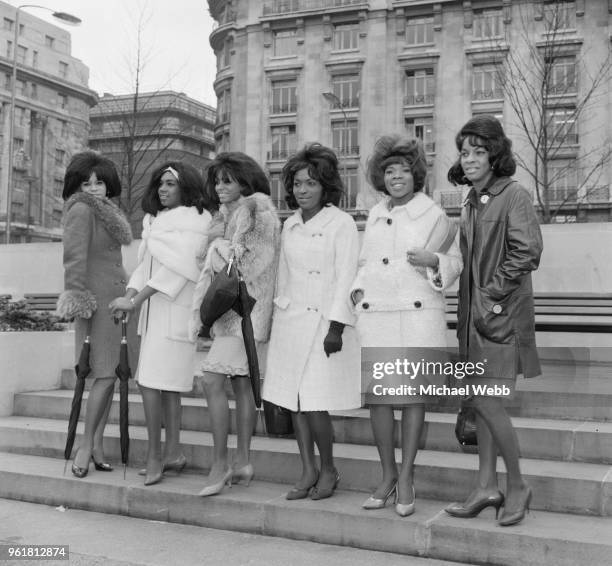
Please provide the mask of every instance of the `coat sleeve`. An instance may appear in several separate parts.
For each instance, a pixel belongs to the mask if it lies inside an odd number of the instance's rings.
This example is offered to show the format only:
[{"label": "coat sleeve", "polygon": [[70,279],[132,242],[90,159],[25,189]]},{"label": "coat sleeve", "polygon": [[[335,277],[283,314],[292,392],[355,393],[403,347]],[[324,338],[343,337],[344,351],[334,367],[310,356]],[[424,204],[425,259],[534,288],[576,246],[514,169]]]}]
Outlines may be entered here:
[{"label": "coat sleeve", "polygon": [[463,263],[460,250],[457,242],[458,233],[447,253],[435,253],[439,260],[439,264],[437,272],[427,267],[428,281],[434,290],[439,291],[443,291],[453,284],[460,274],[463,267]]},{"label": "coat sleeve", "polygon": [[350,287],[349,293],[352,298],[353,293],[359,290],[363,291],[363,272],[367,263],[367,256],[369,248],[368,244],[371,238],[371,234],[373,223],[373,216],[371,215],[367,219],[360,251],[358,257],[358,267],[356,275]]},{"label": "coat sleeve", "polygon": [[57,307],[57,314],[64,318],[90,318],[97,307],[96,299],[91,290],[87,288],[87,278],[89,250],[93,232],[94,214],[90,207],[84,203],[77,202],[66,212],[63,237],[64,292],[59,297]]},{"label": "coat sleeve", "polygon": [[289,267],[285,251],[285,240],[287,236],[287,232],[283,231],[281,235],[280,254],[275,288],[274,303],[278,308],[285,309],[288,307],[290,299],[287,293],[287,289],[289,280]]},{"label": "coat sleeve", "polygon": [[352,218],[343,215],[341,225],[335,235],[333,244],[334,248],[334,275],[335,283],[333,291],[333,297],[328,315],[329,320],[334,320],[347,325],[354,325],[355,319],[351,306],[350,295],[351,286],[355,277],[357,270],[359,251],[358,234],[356,225]]},{"label": "coat sleeve", "polygon": [[260,225],[246,234],[244,238],[244,244],[232,242],[231,247],[238,261],[238,265],[247,283],[256,279],[269,270],[275,268],[279,243],[279,234],[277,216],[272,212],[263,212],[259,218]]},{"label": "coat sleeve", "polygon": [[520,187],[510,201],[506,227],[506,248],[505,258],[500,264],[487,290],[489,297],[494,300],[501,300],[521,285],[522,276],[538,268],[543,246],[542,237],[537,216],[529,194],[525,189]]}]

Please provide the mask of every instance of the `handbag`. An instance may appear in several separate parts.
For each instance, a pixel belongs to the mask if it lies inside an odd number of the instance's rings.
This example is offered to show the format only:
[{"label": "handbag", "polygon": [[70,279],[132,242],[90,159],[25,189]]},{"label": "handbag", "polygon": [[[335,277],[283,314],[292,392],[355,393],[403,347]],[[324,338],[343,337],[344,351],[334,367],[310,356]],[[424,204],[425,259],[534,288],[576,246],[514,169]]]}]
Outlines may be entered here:
[{"label": "handbag", "polygon": [[234,306],[238,299],[239,295],[239,274],[234,263],[234,259],[232,256],[222,270],[216,273],[202,300],[199,311],[203,328],[200,334],[205,337],[209,337],[209,332],[214,322]]},{"label": "handbag", "polygon": [[471,405],[462,404],[462,405],[458,413],[455,428],[455,435],[459,443],[464,446],[477,446],[476,411]]},{"label": "handbag", "polygon": [[268,436],[285,436],[292,435],[294,432],[293,423],[290,411],[271,402],[264,400],[263,403],[265,427]]}]

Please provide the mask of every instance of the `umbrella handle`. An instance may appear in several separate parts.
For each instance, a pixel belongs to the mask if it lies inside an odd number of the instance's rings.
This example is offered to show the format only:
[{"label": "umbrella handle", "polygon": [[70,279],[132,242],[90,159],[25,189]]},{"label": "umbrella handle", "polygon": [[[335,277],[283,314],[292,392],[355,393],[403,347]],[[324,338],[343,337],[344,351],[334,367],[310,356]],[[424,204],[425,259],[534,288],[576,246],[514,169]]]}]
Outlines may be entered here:
[{"label": "umbrella handle", "polygon": [[123,344],[127,344],[127,313],[123,311],[121,322],[122,334],[121,343]]}]

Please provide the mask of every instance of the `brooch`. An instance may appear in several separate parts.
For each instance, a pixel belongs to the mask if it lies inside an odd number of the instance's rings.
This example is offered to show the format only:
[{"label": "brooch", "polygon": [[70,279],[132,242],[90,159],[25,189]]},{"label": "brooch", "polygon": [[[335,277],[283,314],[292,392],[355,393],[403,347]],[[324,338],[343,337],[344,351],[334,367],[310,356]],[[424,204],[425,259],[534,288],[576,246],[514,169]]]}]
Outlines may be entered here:
[{"label": "brooch", "polygon": [[480,201],[482,204],[486,204],[490,198],[489,195],[488,195],[485,194],[480,197]]}]

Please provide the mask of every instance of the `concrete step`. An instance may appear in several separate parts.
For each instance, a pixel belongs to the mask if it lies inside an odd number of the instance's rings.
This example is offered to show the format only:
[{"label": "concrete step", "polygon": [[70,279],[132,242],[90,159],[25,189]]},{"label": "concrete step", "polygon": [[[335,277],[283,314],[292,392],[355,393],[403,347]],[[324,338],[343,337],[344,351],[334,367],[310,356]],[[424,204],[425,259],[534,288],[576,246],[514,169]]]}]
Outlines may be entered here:
[{"label": "concrete step", "polygon": [[[533,509],[588,515],[612,516],[612,467],[600,464],[523,459],[520,463],[526,480],[534,489]],[[470,454],[420,450],[416,459],[416,490],[419,497],[443,500],[464,500],[476,480],[477,457]],[[0,450],[16,453],[62,458],[66,435],[66,422],[52,419],[13,416],[0,418]],[[254,437],[251,458],[258,479],[292,484],[298,476],[301,468],[297,445],[294,440]],[[337,443],[335,447],[335,457],[342,476],[342,488],[366,493],[372,491],[380,477],[380,466],[376,449],[372,446]],[[183,449],[191,469],[205,469],[211,466],[213,450],[212,434],[206,432],[183,431],[181,438]],[[140,426],[130,426],[130,463],[140,467],[146,459],[146,429]],[[118,462],[120,458],[118,425],[106,426],[105,453],[110,461]],[[228,445],[232,457],[236,444],[236,437],[231,434]],[[501,483],[505,483],[505,473],[499,472]],[[501,458],[497,469],[503,470]],[[398,449],[397,456],[399,462],[401,457]]]},{"label": "concrete step", "polygon": [[44,504],[177,523],[303,540],[459,562],[495,566],[575,566],[579,564],[606,565],[612,555],[612,518],[583,517],[534,510],[520,525],[505,529],[495,523],[491,509],[486,510],[477,518],[468,521],[449,517],[442,510],[448,501],[431,501],[418,494],[416,514],[402,519],[390,508],[367,512],[361,509],[363,494],[341,489],[330,499],[319,501],[287,501],[284,496],[287,486],[272,482],[254,481],[250,487],[235,486],[214,497],[202,498],[196,496],[204,483],[201,474],[189,474],[166,478],[159,484],[145,488],[135,469],[129,467],[125,479],[121,473],[93,473],[81,480],[64,474],[61,461],[39,456],[5,453],[0,455],[0,497]]},{"label": "concrete step", "polygon": [[[540,419],[517,417],[513,419],[517,432],[523,457],[534,458],[612,464],[612,422]],[[14,402],[14,414],[20,416],[67,420],[70,410],[72,391],[66,390],[16,394]],[[455,440],[454,431],[456,413],[444,413],[428,412],[421,446],[430,450],[457,452],[465,451]],[[372,445],[374,442],[367,408],[358,410],[333,413],[333,421],[336,440],[343,443]],[[206,401],[201,398],[184,397],[182,401],[183,408],[181,430],[210,431],[210,421]],[[145,424],[142,400],[139,394],[131,394],[130,398],[130,424],[141,426]],[[109,416],[109,422],[118,423],[118,395],[115,395],[114,403]],[[230,401],[232,433],[235,433],[234,403]],[[257,434],[265,434],[262,417],[257,419]],[[399,446],[399,413],[396,411],[396,446]],[[86,412],[84,402],[81,419]]]}]

